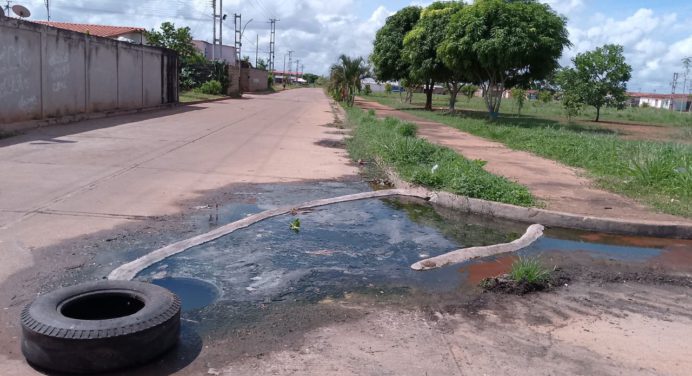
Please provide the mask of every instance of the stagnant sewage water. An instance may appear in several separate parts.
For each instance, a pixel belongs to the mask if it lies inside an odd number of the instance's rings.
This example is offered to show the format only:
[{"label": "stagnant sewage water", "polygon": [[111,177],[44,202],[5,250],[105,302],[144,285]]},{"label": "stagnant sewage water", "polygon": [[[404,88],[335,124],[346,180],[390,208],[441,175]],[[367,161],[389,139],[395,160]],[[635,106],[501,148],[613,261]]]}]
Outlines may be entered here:
[{"label": "stagnant sewage water", "polygon": [[[427,293],[443,293],[467,288],[482,278],[506,272],[516,255],[478,260],[424,272],[413,271],[410,267],[414,262],[464,247],[495,244],[511,241],[522,235],[528,225],[462,213],[435,206],[422,200],[406,198],[386,198],[343,203],[270,219],[203,245],[193,248],[153,265],[139,274],[136,279],[151,282],[167,287],[181,296],[186,318],[209,328],[233,321],[235,315],[269,304],[281,302],[311,304],[329,297],[342,297],[351,291],[367,291],[383,294],[393,291],[406,294],[411,291]],[[625,238],[563,230],[548,230],[545,237],[522,251],[518,255],[574,254],[595,259],[619,260],[634,263],[645,263],[671,252],[691,252],[686,246],[668,248],[665,240],[644,242],[633,240],[628,244]],[[300,231],[293,231],[289,224],[297,218],[301,221]]]}]

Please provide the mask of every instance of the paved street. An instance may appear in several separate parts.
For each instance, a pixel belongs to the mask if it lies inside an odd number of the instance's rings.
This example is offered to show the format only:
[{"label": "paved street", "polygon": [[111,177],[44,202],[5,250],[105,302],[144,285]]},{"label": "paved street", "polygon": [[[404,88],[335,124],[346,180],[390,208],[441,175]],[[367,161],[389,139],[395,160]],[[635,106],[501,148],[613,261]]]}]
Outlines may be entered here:
[{"label": "paved street", "polygon": [[65,126],[55,126],[29,132],[21,136],[0,140],[0,255],[0,284],[12,273],[32,265],[32,250],[148,217],[176,213],[176,203],[208,190],[234,183],[286,182],[310,179],[328,180],[356,174],[357,168],[350,166],[343,150],[314,145],[319,140],[340,138],[323,125],[333,122],[334,116],[328,100],[321,89],[301,89],[265,96],[247,96],[242,100],[232,100],[180,107],[176,109],[87,121]]}]

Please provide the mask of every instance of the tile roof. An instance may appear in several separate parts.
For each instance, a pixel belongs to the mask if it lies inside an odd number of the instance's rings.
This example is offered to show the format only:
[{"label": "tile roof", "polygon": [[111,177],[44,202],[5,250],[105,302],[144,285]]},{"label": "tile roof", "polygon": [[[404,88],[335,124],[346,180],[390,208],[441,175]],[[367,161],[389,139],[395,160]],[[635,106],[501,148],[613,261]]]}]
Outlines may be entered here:
[{"label": "tile roof", "polygon": [[84,24],[43,21],[34,21],[34,22],[45,25],[62,29],[89,34],[95,36],[106,37],[111,38],[130,33],[142,32],[146,29],[137,27],[112,26],[102,25]]}]

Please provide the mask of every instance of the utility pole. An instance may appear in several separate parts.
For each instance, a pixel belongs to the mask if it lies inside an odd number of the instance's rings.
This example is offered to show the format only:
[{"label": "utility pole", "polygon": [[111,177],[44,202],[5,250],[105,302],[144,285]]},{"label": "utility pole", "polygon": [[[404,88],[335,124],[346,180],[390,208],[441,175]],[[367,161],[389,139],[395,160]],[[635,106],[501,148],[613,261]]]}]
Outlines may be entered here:
[{"label": "utility pole", "polygon": [[293,52],[292,50],[288,52],[289,56],[288,72],[289,74],[289,84],[290,84],[292,80],[292,76],[291,72],[292,68],[292,57],[294,50]]},{"label": "utility pole", "polygon": [[687,57],[682,59],[682,63],[685,70],[684,75],[684,80],[682,94],[688,94],[688,97],[684,99],[685,104],[681,108],[680,112],[687,111],[692,113],[692,107],[687,108],[687,104],[690,99],[692,95],[692,82],[688,86],[688,81],[691,65],[692,67],[692,57]]},{"label": "utility pole", "polygon": [[300,59],[297,59],[296,62],[296,68],[295,66],[296,73],[295,71],[296,76],[296,80],[298,80],[300,78],[299,75]]},{"label": "utility pole", "polygon": [[218,39],[219,45],[219,59],[223,61],[223,40],[222,36],[223,32],[223,0],[219,0],[219,12],[218,16],[219,20],[219,41]]},{"label": "utility pole", "polygon": [[283,68],[282,77],[282,85],[285,90],[286,86],[286,54],[284,54]]},{"label": "utility pole", "polygon": [[216,47],[216,20],[217,16],[216,11],[216,0],[212,0],[213,16],[213,28],[212,49],[212,61],[216,60],[215,59]]},{"label": "utility pole", "polygon": [[[280,20],[276,19],[270,19],[270,37],[269,60],[268,65],[270,73],[273,74],[275,67],[275,43],[276,23]],[[284,72],[285,70],[285,63],[284,65]]]},{"label": "utility pole", "polygon": [[258,65],[258,61],[259,43],[259,36],[257,33],[256,38],[256,54],[255,63],[255,67],[256,69]]},{"label": "utility pole", "polygon": [[674,110],[674,103],[675,94],[678,82],[679,75],[678,73],[674,73],[673,77],[673,81],[671,83],[672,88],[671,92],[670,109],[670,110]]},{"label": "utility pole", "polygon": [[44,0],[45,5],[47,13],[47,21],[50,21],[51,17],[50,16],[50,5],[49,0]]},{"label": "utility pole", "polygon": [[241,26],[242,28],[241,21],[241,15],[239,14],[234,14],[235,36],[236,59],[240,65],[241,57],[241,45],[242,33]]}]

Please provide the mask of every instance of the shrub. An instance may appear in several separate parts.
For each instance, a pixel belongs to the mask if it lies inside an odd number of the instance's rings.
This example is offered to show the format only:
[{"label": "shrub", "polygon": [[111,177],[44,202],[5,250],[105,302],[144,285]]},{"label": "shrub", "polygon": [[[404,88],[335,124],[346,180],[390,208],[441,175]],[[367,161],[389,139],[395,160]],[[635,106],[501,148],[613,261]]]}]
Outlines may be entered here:
[{"label": "shrub", "polygon": [[372,90],[370,84],[366,84],[364,88],[364,93],[365,95],[369,95],[372,94]]},{"label": "shrub", "polygon": [[407,122],[403,122],[398,125],[396,129],[398,133],[402,136],[407,137],[415,137],[417,133],[417,127],[415,124]]},{"label": "shrub", "polygon": [[391,94],[393,89],[392,85],[390,83],[386,83],[384,87],[386,94]]},{"label": "shrub", "polygon": [[222,93],[222,86],[220,82],[215,80],[211,80],[204,83],[197,89],[195,91],[206,94],[215,95],[221,95]]},{"label": "shrub", "polygon": [[548,282],[550,275],[550,271],[546,268],[535,258],[521,258],[513,263],[510,273],[510,277],[514,282],[535,285],[539,285]]}]

